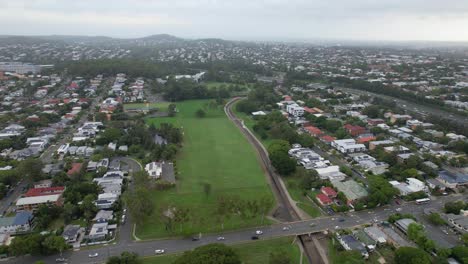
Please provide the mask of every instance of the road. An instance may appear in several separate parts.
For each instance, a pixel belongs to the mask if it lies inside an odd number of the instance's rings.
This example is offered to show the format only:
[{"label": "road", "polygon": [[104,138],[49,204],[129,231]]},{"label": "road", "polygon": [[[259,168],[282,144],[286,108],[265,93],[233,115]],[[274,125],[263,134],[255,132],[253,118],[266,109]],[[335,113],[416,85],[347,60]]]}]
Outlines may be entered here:
[{"label": "road", "polygon": [[[262,230],[263,232],[259,239],[267,239],[286,236],[305,235],[326,230],[335,230],[338,225],[338,229],[345,228],[349,228],[377,221],[382,221],[387,219],[389,215],[396,213],[397,207],[401,208],[401,213],[422,214],[425,207],[430,207],[441,210],[445,202],[459,200],[463,198],[462,194],[440,197],[426,205],[417,205],[413,202],[407,203],[400,205],[389,205],[372,210],[356,212],[349,212],[345,214],[317,218],[309,220],[291,222],[247,229],[224,233],[214,234],[202,234],[202,238],[198,241],[192,241],[186,238],[178,238],[138,242],[133,241],[125,244],[119,243],[109,245],[93,249],[83,249],[79,251],[69,251],[64,253],[63,256],[68,259],[67,263],[71,264],[102,263],[110,256],[117,255],[124,251],[132,251],[137,253],[141,256],[155,256],[154,249],[164,249],[168,254],[186,251],[205,244],[220,242],[230,245],[242,243],[251,241],[251,237],[256,230]],[[6,260],[5,263],[34,263],[35,261],[42,260],[46,263],[55,263],[55,259],[59,256],[38,257],[26,256],[19,259],[14,259]],[[87,256],[92,253],[97,253],[100,255],[94,259]],[[226,239],[223,241],[217,241],[218,236],[222,236]],[[287,226],[290,230],[282,230]],[[345,219],[341,223],[340,219]]]},{"label": "road", "polygon": [[422,111],[427,114],[431,114],[445,119],[449,119],[458,122],[466,127],[468,126],[468,117],[466,116],[460,115],[442,110],[435,107],[431,107],[404,100],[389,96],[360,90],[342,87],[333,86],[337,89],[343,90],[352,93],[360,95],[368,95],[385,99],[395,101],[398,106],[399,107],[409,112],[418,114]]}]

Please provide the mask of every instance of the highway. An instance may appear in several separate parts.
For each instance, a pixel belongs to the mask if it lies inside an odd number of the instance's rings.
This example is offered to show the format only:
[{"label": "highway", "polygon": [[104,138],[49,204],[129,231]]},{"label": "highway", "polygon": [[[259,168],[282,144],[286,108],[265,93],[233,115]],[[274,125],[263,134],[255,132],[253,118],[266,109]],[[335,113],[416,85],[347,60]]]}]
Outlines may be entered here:
[{"label": "highway", "polygon": [[449,112],[439,109],[435,107],[431,107],[419,104],[401,99],[389,96],[365,91],[356,89],[341,87],[334,86],[334,88],[358,95],[367,95],[381,98],[393,101],[401,108],[405,110],[410,113],[414,113],[419,114],[423,111],[425,115],[430,114],[446,119],[449,119],[458,122],[462,124],[466,127],[468,126],[468,117],[454,113]]}]

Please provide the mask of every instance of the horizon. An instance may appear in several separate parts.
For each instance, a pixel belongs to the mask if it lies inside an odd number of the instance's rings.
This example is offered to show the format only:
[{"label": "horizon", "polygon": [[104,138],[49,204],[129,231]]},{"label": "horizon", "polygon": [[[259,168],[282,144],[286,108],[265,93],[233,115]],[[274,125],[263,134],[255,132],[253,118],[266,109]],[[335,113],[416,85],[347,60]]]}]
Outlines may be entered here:
[{"label": "horizon", "polygon": [[409,41],[468,42],[468,35],[464,27],[468,22],[468,3],[456,0],[439,1],[435,0],[415,0],[405,1],[383,0],[376,3],[365,0],[352,1],[334,0],[324,3],[317,0],[296,0],[285,2],[279,0],[249,1],[230,3],[225,1],[207,0],[185,0],[174,2],[163,0],[155,2],[146,0],[117,0],[110,4],[85,0],[79,2],[48,0],[19,0],[14,2],[4,1],[0,16],[0,22],[4,25],[10,25],[0,29],[0,35],[43,35],[106,36],[125,38],[134,38],[151,35],[155,32],[168,32],[172,35],[188,38],[218,38],[230,40],[269,41],[295,40],[368,41]]}]

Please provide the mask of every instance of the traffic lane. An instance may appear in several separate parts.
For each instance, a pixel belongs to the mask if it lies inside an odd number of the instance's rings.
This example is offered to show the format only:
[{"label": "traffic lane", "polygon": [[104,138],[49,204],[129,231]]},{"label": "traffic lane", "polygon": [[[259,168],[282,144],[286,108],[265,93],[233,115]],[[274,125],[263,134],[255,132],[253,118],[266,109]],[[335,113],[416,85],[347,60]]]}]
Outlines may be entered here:
[{"label": "traffic lane", "polygon": [[375,97],[380,97],[388,100],[392,100],[396,102],[399,107],[409,112],[417,112],[413,109],[421,110],[425,112],[429,113],[446,118],[462,122],[468,123],[468,118],[458,115],[454,113],[448,112],[442,110],[421,105],[393,97],[385,95],[368,92],[349,88],[339,87],[335,87],[355,94],[365,95],[369,94]]}]

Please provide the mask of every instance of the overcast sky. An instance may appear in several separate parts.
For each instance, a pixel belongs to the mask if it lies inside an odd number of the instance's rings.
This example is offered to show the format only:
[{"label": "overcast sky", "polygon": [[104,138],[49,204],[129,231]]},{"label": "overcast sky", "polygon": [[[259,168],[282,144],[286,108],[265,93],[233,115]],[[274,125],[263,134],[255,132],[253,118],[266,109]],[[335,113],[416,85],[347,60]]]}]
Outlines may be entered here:
[{"label": "overcast sky", "polygon": [[17,35],[47,35],[51,34],[70,35],[101,35],[117,37],[140,37],[148,35],[166,33],[182,37],[210,37],[245,40],[303,40],[326,39],[371,40],[426,40],[449,41],[468,41],[468,0],[262,0],[128,0],[0,0],[0,34]]}]

